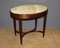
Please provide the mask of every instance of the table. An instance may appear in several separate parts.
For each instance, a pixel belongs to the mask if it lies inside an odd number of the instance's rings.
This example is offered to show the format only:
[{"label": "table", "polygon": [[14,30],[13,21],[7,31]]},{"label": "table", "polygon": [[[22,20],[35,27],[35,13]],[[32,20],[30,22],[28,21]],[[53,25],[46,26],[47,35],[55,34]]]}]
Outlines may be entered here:
[{"label": "table", "polygon": [[[17,6],[10,9],[10,15],[13,20],[14,28],[15,36],[17,32],[18,33],[20,34],[20,41],[22,45],[22,39],[25,34],[26,36],[26,34],[34,31],[35,32],[39,32],[43,33],[43,38],[45,33],[46,23],[47,18],[48,8],[46,6],[42,5],[19,5],[21,6]],[[28,20],[35,20],[35,28],[32,30],[24,33],[23,31],[22,33],[22,21],[27,21]],[[44,17],[42,18],[44,18],[43,23],[43,31],[36,31],[37,25],[37,19]],[[19,22],[19,31],[16,30],[16,20],[20,21]]]}]

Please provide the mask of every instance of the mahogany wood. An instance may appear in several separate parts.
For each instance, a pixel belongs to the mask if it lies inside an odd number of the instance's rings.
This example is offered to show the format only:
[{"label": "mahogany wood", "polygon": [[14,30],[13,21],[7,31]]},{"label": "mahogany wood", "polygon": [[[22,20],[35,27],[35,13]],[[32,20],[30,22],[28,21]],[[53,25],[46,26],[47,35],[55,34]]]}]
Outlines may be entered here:
[{"label": "mahogany wood", "polygon": [[[20,33],[20,41],[22,45],[22,37],[26,34],[30,32],[31,32],[35,31],[36,33],[37,23],[37,19],[40,18],[44,17],[43,24],[43,31],[37,31],[43,33],[43,38],[45,34],[46,22],[47,18],[48,8],[46,11],[37,13],[31,14],[18,14],[12,13],[10,10],[10,14],[13,20],[14,28],[15,35],[17,34],[15,33]],[[22,21],[25,20],[23,21],[28,20],[35,20],[35,28],[32,30],[25,33],[22,32]],[[16,20],[20,21],[19,22],[19,31],[16,31]]]}]

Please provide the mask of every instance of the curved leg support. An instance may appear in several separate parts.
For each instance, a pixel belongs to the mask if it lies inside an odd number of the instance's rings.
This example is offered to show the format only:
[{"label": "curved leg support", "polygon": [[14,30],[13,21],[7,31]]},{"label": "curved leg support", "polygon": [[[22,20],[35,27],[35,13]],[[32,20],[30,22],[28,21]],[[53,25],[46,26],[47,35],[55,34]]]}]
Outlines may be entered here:
[{"label": "curved leg support", "polygon": [[22,38],[25,34],[29,33],[34,32],[36,32],[37,26],[37,19],[35,19],[35,28],[27,32],[23,33],[23,34]]}]

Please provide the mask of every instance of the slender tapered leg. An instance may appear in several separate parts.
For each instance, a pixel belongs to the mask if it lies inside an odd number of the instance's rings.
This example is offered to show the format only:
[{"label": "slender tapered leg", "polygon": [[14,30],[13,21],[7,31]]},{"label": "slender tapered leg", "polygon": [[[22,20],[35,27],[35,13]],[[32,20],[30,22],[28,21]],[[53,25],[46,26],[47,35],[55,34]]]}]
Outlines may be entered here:
[{"label": "slender tapered leg", "polygon": [[35,19],[35,31],[37,28],[37,19]]},{"label": "slender tapered leg", "polygon": [[16,37],[16,21],[17,20],[13,19],[14,29],[15,35]]},{"label": "slender tapered leg", "polygon": [[19,20],[19,27],[20,37],[20,41],[22,45],[22,20]]},{"label": "slender tapered leg", "polygon": [[47,16],[44,16],[43,25],[43,38],[45,34],[46,23],[47,17]]}]

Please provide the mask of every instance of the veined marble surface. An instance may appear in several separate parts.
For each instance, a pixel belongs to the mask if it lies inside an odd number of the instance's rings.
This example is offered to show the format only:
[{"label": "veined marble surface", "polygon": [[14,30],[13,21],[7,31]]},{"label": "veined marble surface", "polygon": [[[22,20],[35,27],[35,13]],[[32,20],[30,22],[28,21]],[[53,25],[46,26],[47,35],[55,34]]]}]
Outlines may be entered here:
[{"label": "veined marble surface", "polygon": [[22,6],[17,6],[10,9],[11,12],[17,14],[30,14],[42,12],[47,10],[47,7],[42,5],[20,5]]}]

